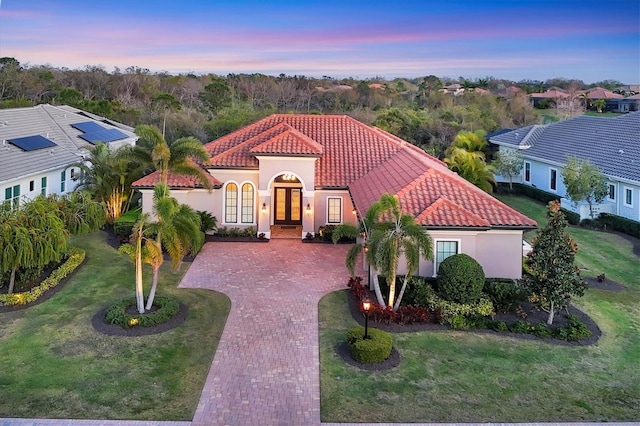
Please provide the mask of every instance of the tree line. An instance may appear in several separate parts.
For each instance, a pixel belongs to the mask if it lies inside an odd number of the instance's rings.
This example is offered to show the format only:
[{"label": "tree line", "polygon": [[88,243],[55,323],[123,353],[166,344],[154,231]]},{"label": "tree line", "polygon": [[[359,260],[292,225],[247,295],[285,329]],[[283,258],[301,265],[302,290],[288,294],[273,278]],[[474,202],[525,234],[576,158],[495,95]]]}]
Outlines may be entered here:
[{"label": "tree line", "polygon": [[[213,74],[199,75],[188,73],[174,75],[166,72],[152,72],[146,68],[131,66],[124,69],[116,68],[110,72],[100,65],[88,65],[80,69],[57,68],[52,66],[23,64],[13,57],[0,58],[0,108],[33,106],[42,103],[73,106],[134,127],[140,124],[150,124],[162,129],[169,140],[192,136],[204,142],[217,138],[273,113],[345,113],[363,122],[376,125],[416,145],[441,158],[459,131],[475,131],[481,129],[487,132],[506,127],[520,127],[537,122],[538,116],[529,104],[526,94],[552,87],[588,87],[579,80],[554,79],[545,81],[525,80],[516,83],[491,77],[472,80],[461,77],[457,80],[429,75],[421,78],[388,80],[378,77],[365,79],[321,77],[316,78],[299,75],[231,74],[220,76]],[[485,88],[486,94],[468,90],[461,97],[442,92],[444,86],[457,82],[466,89]],[[522,89],[522,94],[507,97],[500,94],[514,84]],[[618,87],[620,82],[609,80],[595,84],[609,88]]]}]

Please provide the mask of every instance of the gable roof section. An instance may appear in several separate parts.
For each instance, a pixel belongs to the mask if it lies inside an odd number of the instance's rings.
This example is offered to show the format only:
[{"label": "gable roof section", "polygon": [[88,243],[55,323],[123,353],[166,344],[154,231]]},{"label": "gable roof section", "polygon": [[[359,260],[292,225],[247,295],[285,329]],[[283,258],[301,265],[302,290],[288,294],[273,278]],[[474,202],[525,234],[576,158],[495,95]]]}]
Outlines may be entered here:
[{"label": "gable roof section", "polygon": [[510,208],[449,170],[444,163],[430,156],[413,146],[407,146],[387,161],[349,186],[353,201],[359,211],[364,212],[384,193],[396,194],[403,212],[413,215],[421,225],[432,228],[445,227],[468,228],[508,227],[519,228],[532,228],[536,226],[536,222]]},{"label": "gable roof section", "polygon": [[310,138],[286,124],[288,130],[260,144],[253,147],[250,151],[252,154],[273,155],[308,156],[314,156],[318,157],[322,155],[323,151],[322,146]]},{"label": "gable roof section", "polygon": [[[555,164],[564,164],[571,155],[580,159],[587,160],[598,167],[605,175],[640,182],[640,112],[633,112],[621,116],[611,117],[580,116],[564,121],[543,126],[530,126],[492,137],[490,142],[515,147],[529,147],[521,152],[525,157]],[[522,145],[525,138],[527,143]]]},{"label": "gable roof section", "polygon": [[[193,177],[176,174],[170,171],[167,176],[167,183],[170,188],[180,189],[193,188],[204,188],[202,184],[196,181]],[[143,177],[134,182],[132,186],[139,189],[152,188],[158,183],[160,182],[160,171],[155,171],[150,174]],[[207,178],[212,186],[215,188],[221,188],[223,183],[211,175],[207,173]]]},{"label": "gable roof section", "polygon": [[[350,117],[342,115],[301,115],[275,114],[205,145],[205,149],[210,153],[211,160],[204,165],[211,168],[245,168],[258,169],[258,162],[252,149],[261,150],[315,151],[313,155],[322,154],[315,164],[316,187],[323,188],[335,187],[344,188],[385,161],[398,151],[406,142],[377,128],[366,125]],[[296,141],[285,137],[281,142],[277,137],[288,131],[290,136],[296,135]],[[288,143],[293,144],[286,149]],[[307,141],[301,146],[302,140]]]}]

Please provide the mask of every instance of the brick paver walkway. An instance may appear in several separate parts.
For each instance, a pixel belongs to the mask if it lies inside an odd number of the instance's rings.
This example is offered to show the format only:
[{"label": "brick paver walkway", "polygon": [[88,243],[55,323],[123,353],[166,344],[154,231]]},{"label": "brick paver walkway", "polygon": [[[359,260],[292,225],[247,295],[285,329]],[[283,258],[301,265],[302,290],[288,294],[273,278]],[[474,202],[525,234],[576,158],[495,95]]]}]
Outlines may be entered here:
[{"label": "brick paver walkway", "polygon": [[267,243],[211,243],[206,245],[182,280],[180,287],[212,289],[226,294],[231,300],[231,310],[193,420],[194,425],[320,425],[319,349],[318,344],[318,301],[328,292],[344,287],[349,274],[343,266],[347,245],[304,244],[299,240],[274,240]]}]

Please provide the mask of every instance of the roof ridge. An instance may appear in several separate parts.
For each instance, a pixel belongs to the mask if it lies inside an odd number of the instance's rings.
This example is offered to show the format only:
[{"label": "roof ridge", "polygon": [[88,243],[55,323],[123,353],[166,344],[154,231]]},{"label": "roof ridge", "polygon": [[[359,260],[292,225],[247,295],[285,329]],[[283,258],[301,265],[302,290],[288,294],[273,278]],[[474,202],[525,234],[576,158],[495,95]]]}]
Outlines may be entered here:
[{"label": "roof ridge", "polygon": [[[285,122],[279,122],[246,140],[228,149],[227,149],[212,157],[206,162],[203,164],[212,164],[214,159],[218,158],[222,158],[224,156],[228,156],[233,153],[241,150],[249,146],[253,143],[255,143],[255,139],[264,136],[265,133],[276,131],[281,127],[290,128],[292,127]],[[264,119],[257,122],[253,124],[257,124],[263,121]],[[215,141],[216,142],[220,141],[222,138]],[[234,132],[229,135],[231,135],[236,132]]]},{"label": "roof ridge", "polygon": [[291,135],[296,138],[316,152],[319,153],[323,153],[323,149],[322,145],[308,136],[287,123],[283,123],[288,129],[280,133],[267,140],[256,145],[249,150],[253,153],[263,152],[265,151],[257,151],[262,147],[266,147],[266,146],[280,142],[282,139],[288,135]]},{"label": "roof ridge", "polygon": [[470,216],[474,218],[478,223],[488,227],[491,227],[492,224],[486,219],[467,209],[446,197],[440,196],[437,200],[424,210],[418,215],[416,217],[416,221],[419,222],[427,218],[431,214],[436,212],[442,207],[449,209],[453,209],[461,213],[466,216]]}]

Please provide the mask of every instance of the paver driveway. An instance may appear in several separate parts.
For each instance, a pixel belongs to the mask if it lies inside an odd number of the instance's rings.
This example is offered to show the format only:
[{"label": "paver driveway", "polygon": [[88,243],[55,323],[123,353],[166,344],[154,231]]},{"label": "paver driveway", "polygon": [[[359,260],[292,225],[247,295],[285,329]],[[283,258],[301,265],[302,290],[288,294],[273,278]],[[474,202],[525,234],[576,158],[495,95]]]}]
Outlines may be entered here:
[{"label": "paver driveway", "polygon": [[344,262],[348,245],[306,244],[298,240],[272,240],[268,243],[210,243],[205,246],[181,281],[180,287],[212,289],[224,293],[231,299],[231,310],[210,370],[192,424],[240,425],[320,425],[319,349],[318,344],[318,303],[322,296],[334,290],[344,288],[348,275]]}]

